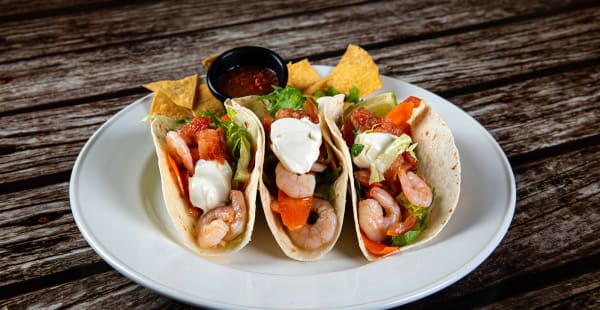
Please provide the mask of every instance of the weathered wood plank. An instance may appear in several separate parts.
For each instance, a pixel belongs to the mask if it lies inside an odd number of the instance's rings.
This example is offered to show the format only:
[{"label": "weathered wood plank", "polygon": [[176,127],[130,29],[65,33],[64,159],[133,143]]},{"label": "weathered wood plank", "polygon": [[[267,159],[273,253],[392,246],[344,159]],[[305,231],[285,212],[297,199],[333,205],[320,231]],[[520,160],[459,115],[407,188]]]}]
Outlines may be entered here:
[{"label": "weathered wood plank", "polygon": [[124,107],[142,96],[132,95],[88,104],[69,106],[4,117],[0,117],[4,123],[0,125],[0,144],[5,150],[5,154],[0,155],[0,184],[12,182],[71,170],[77,155],[89,137],[106,121]]},{"label": "weathered wood plank", "polygon": [[600,109],[600,86],[595,81],[600,80],[600,66],[596,65],[563,73],[545,76],[482,91],[449,98],[454,103],[462,108],[486,127],[500,144],[509,157],[563,144],[598,135],[599,131]]},{"label": "weathered wood plank", "polygon": [[[57,16],[51,16],[0,24],[0,42],[5,42],[0,47],[0,62],[7,62],[20,59],[116,44],[131,41],[136,41],[175,35],[181,33],[219,27],[287,15],[333,8],[352,4],[359,1],[315,1],[301,0],[289,1],[284,5],[279,1],[203,1],[178,1],[176,5],[170,2],[157,2],[135,3],[119,6],[112,6]],[[237,8],[235,12],[230,11],[233,5]]]},{"label": "weathered wood plank", "polygon": [[[32,15],[38,14],[41,12],[46,12],[53,11],[55,14],[61,11],[72,10],[78,7],[94,5],[108,5],[112,2],[116,2],[113,0],[96,0],[92,1],[84,0],[72,0],[68,1],[60,0],[38,0],[32,1],[10,0],[3,0],[0,4],[0,21],[2,21],[8,17],[12,17],[20,15],[26,18]],[[0,33],[4,33],[1,30]]]},{"label": "weathered wood plank", "polygon": [[564,14],[532,19],[486,29],[472,31],[456,35],[439,37],[421,42],[415,42],[373,51],[375,60],[383,73],[440,93],[527,74],[572,63],[598,59],[600,55],[600,10],[583,9]]},{"label": "weathered wood plank", "polygon": [[[353,6],[331,11],[266,20],[251,24],[237,25],[148,41],[136,42],[89,51],[75,52],[0,65],[0,92],[10,105],[0,105],[0,113],[13,110],[136,88],[142,84],[153,80],[179,78],[200,71],[200,60],[217,51],[241,45],[257,44],[276,50],[287,60],[323,53],[323,46],[328,46],[327,51],[343,51],[348,42],[364,45],[380,43],[431,31],[445,29],[442,25],[464,26],[470,21],[490,19],[488,11],[463,8],[467,11],[453,10],[442,12],[433,8],[424,7],[396,17],[395,3],[377,5]],[[541,69],[599,57],[600,28],[600,10],[578,10],[572,12],[513,23],[507,25],[424,41],[413,42],[381,50],[373,50],[373,56],[380,65],[383,73],[402,78],[438,92]],[[334,64],[338,58],[334,57],[319,62],[327,64]],[[561,31],[542,31],[534,29],[561,29]],[[503,52],[498,52],[498,46],[502,46]]]},{"label": "weathered wood plank", "polygon": [[0,237],[0,268],[0,286],[5,285],[62,271],[83,264],[95,263],[102,260],[89,246],[80,233],[75,224],[71,213],[68,195],[68,183],[64,182],[30,190],[2,195],[2,201],[7,203],[0,208],[0,226],[2,230]]},{"label": "weathered wood plank", "polygon": [[6,306],[10,309],[15,306],[32,309],[39,308],[48,308],[71,307],[91,309],[121,308],[134,309],[194,309],[189,306],[175,301],[136,284],[113,270],[108,272],[98,274],[81,279],[42,290],[20,295],[0,301],[0,307]]},{"label": "weathered wood plank", "polygon": [[590,292],[581,293],[579,292],[573,292],[574,294],[570,298],[566,298],[548,306],[547,309],[597,309],[600,305],[600,288],[596,288],[596,289]]},{"label": "weathered wood plank", "polygon": [[[526,307],[529,308],[558,308],[583,309],[587,308],[591,309],[600,303],[600,284],[598,280],[600,277],[600,271],[596,271],[573,278],[566,281],[555,284],[502,300],[493,303],[485,307],[487,309],[513,309]],[[570,297],[577,296],[576,301]],[[564,307],[567,305],[571,305],[571,307]]]}]

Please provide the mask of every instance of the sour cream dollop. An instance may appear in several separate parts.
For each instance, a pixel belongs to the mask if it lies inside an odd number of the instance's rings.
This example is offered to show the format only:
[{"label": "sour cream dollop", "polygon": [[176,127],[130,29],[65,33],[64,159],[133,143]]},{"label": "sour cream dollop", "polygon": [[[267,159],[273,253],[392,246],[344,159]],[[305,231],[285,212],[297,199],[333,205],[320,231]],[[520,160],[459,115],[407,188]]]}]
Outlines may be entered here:
[{"label": "sour cream dollop", "polygon": [[397,136],[388,133],[378,132],[372,132],[368,133],[360,133],[355,137],[354,144],[359,144],[365,146],[362,150],[358,155],[353,158],[353,161],[355,165],[361,168],[369,168],[370,166],[375,160],[379,154],[397,138]]},{"label": "sour cream dollop", "polygon": [[271,148],[277,157],[286,169],[299,174],[308,173],[319,156],[319,151],[322,141],[322,137],[319,125],[312,122],[307,118],[298,119],[294,118],[284,118],[274,121],[271,125],[270,134],[271,144]]},{"label": "sour cream dollop", "polygon": [[196,162],[194,175],[189,180],[189,190],[190,200],[193,205],[201,209],[205,212],[213,208],[226,205],[231,188],[232,169],[226,160],[222,164],[214,160],[199,160]]}]

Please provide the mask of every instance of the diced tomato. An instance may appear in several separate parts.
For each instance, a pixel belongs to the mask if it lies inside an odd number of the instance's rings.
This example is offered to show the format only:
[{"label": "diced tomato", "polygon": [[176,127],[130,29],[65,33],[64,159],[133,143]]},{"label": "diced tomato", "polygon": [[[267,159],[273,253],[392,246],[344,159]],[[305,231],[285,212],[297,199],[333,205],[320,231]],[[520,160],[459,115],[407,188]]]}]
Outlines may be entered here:
[{"label": "diced tomato", "polygon": [[188,146],[196,144],[195,137],[195,133],[199,131],[212,128],[211,127],[212,120],[206,117],[194,117],[190,122],[179,129],[179,133],[186,142]]},{"label": "diced tomato", "polygon": [[318,123],[318,115],[316,119],[313,119],[309,113],[310,112],[308,112],[304,110],[295,110],[291,108],[285,108],[278,110],[275,114],[275,120],[277,120],[283,118],[292,118],[301,119],[306,117],[310,118],[312,122]]},{"label": "diced tomato", "polygon": [[354,128],[358,129],[360,133],[361,132],[371,129],[381,121],[381,119],[369,111],[364,108],[360,107],[352,112],[349,118]]},{"label": "diced tomato", "polygon": [[358,170],[355,170],[354,173],[355,178],[359,181],[360,185],[366,187],[364,188],[368,188],[370,186],[369,182],[370,176],[370,170],[368,169],[362,169]]},{"label": "diced tomato", "polygon": [[393,123],[392,120],[385,118],[381,118],[377,116],[371,112],[363,108],[358,108],[350,115],[349,119],[353,126],[355,128],[359,130],[359,132],[363,132],[367,130],[373,130],[376,132],[384,132],[392,134],[398,136],[404,133],[404,128]]},{"label": "diced tomato", "polygon": [[[376,132],[383,132],[392,134],[396,136],[400,136],[401,134],[405,133],[404,126],[402,125],[398,125],[394,124],[391,120],[384,118],[382,118],[380,122],[372,128]],[[407,125],[409,124],[404,124]]]},{"label": "diced tomato", "polygon": [[355,131],[354,133],[355,128],[350,118],[347,118],[341,128],[342,136],[348,147],[349,148],[351,148],[354,143],[355,135]]},{"label": "diced tomato", "polygon": [[222,163],[226,160],[228,156],[227,149],[227,144],[225,134],[222,128],[216,129],[207,129],[196,132],[195,137],[197,142],[198,148],[198,155],[199,159],[208,160],[216,160]]},{"label": "diced tomato", "polygon": [[270,115],[265,113],[262,120],[264,130],[267,137],[269,136],[270,132],[271,125],[274,120]]},{"label": "diced tomato", "polygon": [[289,230],[295,230],[300,228],[305,225],[308,219],[313,200],[313,197],[311,196],[303,198],[292,198],[287,195],[283,191],[279,190],[278,195],[279,212],[283,223]]},{"label": "diced tomato", "polygon": [[313,103],[311,99],[307,99],[304,106],[305,106],[305,110],[306,110],[310,118],[313,123],[318,123],[319,121],[318,114],[318,110],[314,103]]},{"label": "diced tomato", "polygon": [[405,170],[409,171],[416,170],[417,168],[417,162],[415,158],[411,156],[409,152],[408,152],[401,153],[405,163],[404,165]]}]

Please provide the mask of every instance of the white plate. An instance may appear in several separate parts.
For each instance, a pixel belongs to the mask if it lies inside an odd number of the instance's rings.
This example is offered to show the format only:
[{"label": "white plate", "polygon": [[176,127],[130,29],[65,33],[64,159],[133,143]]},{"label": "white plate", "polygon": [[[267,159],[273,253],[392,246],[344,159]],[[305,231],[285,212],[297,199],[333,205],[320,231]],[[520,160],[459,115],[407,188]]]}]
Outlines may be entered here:
[{"label": "white plate", "polygon": [[[351,216],[346,217],[341,237],[332,252],[319,262],[303,263],[286,258],[276,244],[267,227],[262,210],[258,210],[253,236],[249,245],[231,258],[219,260],[200,258],[182,246],[164,208],[155,153],[148,124],[139,121],[148,113],[152,97],[147,96],[129,105],[105,123],[87,142],[75,163],[70,184],[70,198],[73,215],[82,234],[94,250],[115,269],[136,282],[175,299],[202,306],[233,308],[284,308],[297,309],[350,308],[354,309],[392,307],[420,299],[444,288],[464,277],[487,258],[505,235],[513,215],[516,201],[515,182],[510,166],[502,150],[490,134],[470,116],[451,103],[426,90],[398,80],[382,77],[384,90],[393,90],[401,98],[412,95],[424,98],[445,120],[453,132],[460,155],[462,170],[461,196],[454,216],[441,233],[427,245],[369,264],[358,249]],[[321,75],[327,74],[332,67],[315,66]]]}]

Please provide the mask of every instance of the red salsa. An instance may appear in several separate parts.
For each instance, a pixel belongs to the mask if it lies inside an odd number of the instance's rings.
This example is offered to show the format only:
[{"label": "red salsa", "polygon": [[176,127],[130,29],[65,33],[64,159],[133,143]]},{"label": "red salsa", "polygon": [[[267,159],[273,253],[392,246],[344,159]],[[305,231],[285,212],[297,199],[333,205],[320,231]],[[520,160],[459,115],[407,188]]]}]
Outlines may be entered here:
[{"label": "red salsa", "polygon": [[217,87],[229,97],[239,97],[251,95],[263,95],[273,91],[272,85],[277,85],[278,79],[274,71],[267,68],[255,66],[240,66],[228,71],[220,77],[217,82]]}]

